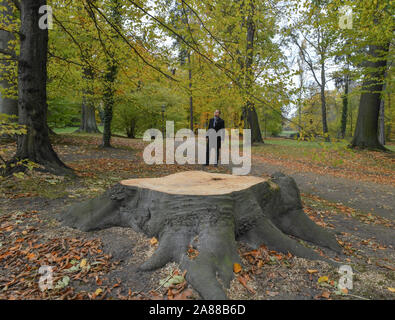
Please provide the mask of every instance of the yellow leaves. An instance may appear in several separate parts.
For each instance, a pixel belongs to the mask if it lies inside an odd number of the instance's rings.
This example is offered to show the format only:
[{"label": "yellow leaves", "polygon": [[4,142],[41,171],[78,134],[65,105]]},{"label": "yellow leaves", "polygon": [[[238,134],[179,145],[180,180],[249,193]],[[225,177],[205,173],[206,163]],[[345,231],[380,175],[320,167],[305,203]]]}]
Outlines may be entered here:
[{"label": "yellow leaves", "polygon": [[87,260],[86,259],[82,259],[80,263],[80,267],[82,268],[86,267],[87,263]]},{"label": "yellow leaves", "polygon": [[104,291],[100,288],[99,288],[95,291],[95,295],[98,296]]},{"label": "yellow leaves", "polygon": [[329,279],[328,276],[322,276],[318,279],[318,283],[328,282]]},{"label": "yellow leaves", "polygon": [[154,237],[150,239],[150,244],[153,246],[157,244],[158,242],[158,240]]},{"label": "yellow leaves", "polygon": [[242,266],[238,263],[234,263],[233,267],[233,271],[236,273],[238,273],[242,271]]},{"label": "yellow leaves", "polygon": [[389,287],[387,288],[390,292],[395,293],[395,288]]},{"label": "yellow leaves", "polygon": [[0,114],[0,135],[21,135],[26,134],[27,130],[26,131],[26,126],[22,125],[19,125],[16,121],[15,116],[11,116],[4,114]]},{"label": "yellow leaves", "polygon": [[87,295],[92,299],[94,299],[103,293],[103,290],[100,288],[99,288],[92,294]]}]

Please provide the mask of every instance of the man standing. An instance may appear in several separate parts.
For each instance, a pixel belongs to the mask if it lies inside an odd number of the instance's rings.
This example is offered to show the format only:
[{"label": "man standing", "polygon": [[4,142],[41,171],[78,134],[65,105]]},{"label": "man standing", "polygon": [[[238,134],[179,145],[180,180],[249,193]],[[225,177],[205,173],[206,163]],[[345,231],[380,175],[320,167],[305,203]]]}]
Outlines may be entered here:
[{"label": "man standing", "polygon": [[[215,140],[213,141],[211,140],[217,138],[216,149],[216,161],[215,166],[218,166],[219,155],[221,146],[221,135],[218,135],[218,131],[222,130],[220,129],[225,129],[225,125],[224,120],[220,118],[220,112],[221,111],[217,110],[214,113],[214,117],[209,120],[208,132],[206,136],[206,164],[204,165],[208,166],[209,164],[210,152],[210,147],[214,147],[215,145]],[[213,146],[210,146],[210,141],[212,142]],[[210,129],[214,129],[210,131],[209,132]]]}]

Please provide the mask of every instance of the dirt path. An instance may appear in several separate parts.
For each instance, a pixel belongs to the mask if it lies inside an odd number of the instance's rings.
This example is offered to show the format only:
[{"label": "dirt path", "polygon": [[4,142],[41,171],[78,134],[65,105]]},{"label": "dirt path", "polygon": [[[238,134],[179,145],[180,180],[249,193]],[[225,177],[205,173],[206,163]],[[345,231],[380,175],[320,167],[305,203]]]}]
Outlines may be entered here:
[{"label": "dirt path", "polygon": [[297,183],[299,188],[303,193],[315,195],[332,202],[338,202],[366,213],[370,212],[395,221],[395,186],[377,184],[369,182],[350,180],[329,175],[320,175],[309,172],[292,172],[285,167],[254,161],[252,167],[251,174],[259,176],[264,175],[270,175],[277,171],[281,171],[293,177]]}]

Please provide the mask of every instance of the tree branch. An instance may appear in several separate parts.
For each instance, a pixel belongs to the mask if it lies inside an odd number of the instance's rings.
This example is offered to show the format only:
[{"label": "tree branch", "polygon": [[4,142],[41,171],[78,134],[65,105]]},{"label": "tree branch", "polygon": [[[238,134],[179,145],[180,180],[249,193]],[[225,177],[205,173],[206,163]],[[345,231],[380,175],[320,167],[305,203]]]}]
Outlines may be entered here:
[{"label": "tree branch", "polygon": [[309,61],[306,57],[304,48],[301,47],[296,39],[293,39],[295,44],[297,45],[302,55],[303,59],[306,63],[311,71],[315,80],[320,87],[322,86],[322,85],[316,76],[315,72],[311,59]]},{"label": "tree branch", "polygon": [[113,29],[137,55],[143,62],[163,75],[167,78],[176,82],[180,81],[176,79],[164,72],[159,68],[148,62],[138,51],[128,40],[120,31],[117,26],[116,26],[105,16],[101,10],[97,7],[89,0],[87,0],[90,6],[94,8],[104,19]]}]

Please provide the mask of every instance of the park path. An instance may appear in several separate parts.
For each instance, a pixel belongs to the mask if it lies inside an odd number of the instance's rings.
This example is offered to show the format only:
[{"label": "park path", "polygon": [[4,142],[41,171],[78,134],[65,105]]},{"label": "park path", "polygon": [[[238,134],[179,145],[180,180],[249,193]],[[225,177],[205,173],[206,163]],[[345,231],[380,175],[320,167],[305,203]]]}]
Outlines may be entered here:
[{"label": "park path", "polygon": [[293,177],[297,183],[300,190],[304,193],[314,195],[331,202],[341,203],[347,206],[367,213],[370,212],[395,221],[395,187],[390,185],[379,184],[372,182],[360,181],[332,176],[333,175],[322,175],[309,172],[291,172],[284,166],[280,166],[274,165],[260,161],[253,160],[251,174],[259,176],[264,175],[270,175],[275,172],[280,171]]}]

